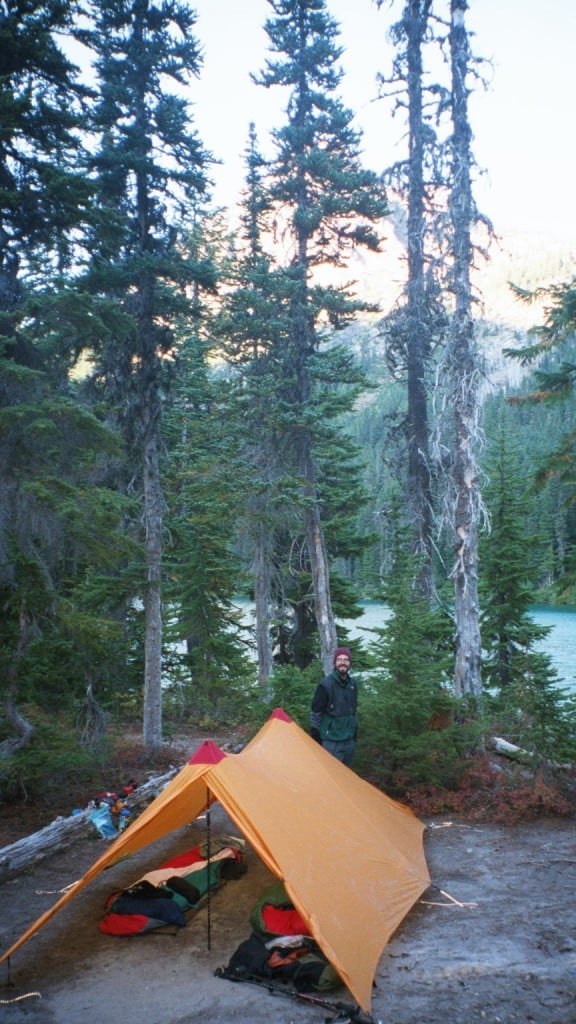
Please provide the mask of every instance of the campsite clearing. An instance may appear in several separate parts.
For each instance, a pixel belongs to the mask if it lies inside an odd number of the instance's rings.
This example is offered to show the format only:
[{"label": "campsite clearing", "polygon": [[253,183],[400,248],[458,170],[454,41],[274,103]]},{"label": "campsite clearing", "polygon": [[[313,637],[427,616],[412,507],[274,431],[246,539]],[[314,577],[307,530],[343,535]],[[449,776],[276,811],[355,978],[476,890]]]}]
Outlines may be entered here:
[{"label": "campsite clearing", "polygon": [[[426,821],[425,850],[433,884],[401,923],[380,960],[372,1003],[373,1018],[387,1024],[576,1024],[576,829],[573,821],[552,820],[508,827],[446,820]],[[280,999],[249,985],[235,984],[215,977],[215,969],[226,964],[241,940],[249,936],[251,908],[272,875],[249,848],[246,855],[247,873],[216,891],[210,906],[210,930],[206,906],[174,935],[153,933],[128,940],[100,934],[96,924],[103,914],[105,897],[166,857],[174,855],[202,840],[203,826],[200,820],[107,870],[15,954],[11,966],[12,987],[6,987],[7,967],[0,968],[0,1022],[7,1024],[169,1024],[323,1024],[327,1010]],[[78,879],[104,849],[104,839],[84,840],[0,887],[0,949],[6,949],[37,916],[56,901],[63,888]],[[233,833],[235,828],[216,804],[212,812],[212,829]],[[342,845],[333,855],[346,858],[347,836],[343,822]],[[350,1002],[346,989],[328,996]]]}]

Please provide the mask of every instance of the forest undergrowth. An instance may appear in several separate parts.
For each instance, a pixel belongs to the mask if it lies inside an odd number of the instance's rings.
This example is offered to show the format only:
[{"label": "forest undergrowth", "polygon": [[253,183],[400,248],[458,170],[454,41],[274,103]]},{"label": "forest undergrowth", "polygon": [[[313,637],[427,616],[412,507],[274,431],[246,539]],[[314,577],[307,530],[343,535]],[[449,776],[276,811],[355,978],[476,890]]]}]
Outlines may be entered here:
[{"label": "forest undergrowth", "polygon": [[[180,728],[153,756],[145,751],[135,724],[126,724],[99,752],[82,758],[80,767],[73,759],[63,762],[59,771],[50,770],[44,779],[39,775],[30,787],[12,777],[8,785],[0,770],[0,848],[43,828],[59,816],[66,817],[104,793],[118,793],[130,782],[141,784],[172,769],[182,767],[200,743],[207,738],[213,739],[228,753],[238,752],[251,736],[248,726],[222,728],[215,734],[194,726]],[[388,794],[409,806],[416,815],[424,820],[449,813],[463,820],[511,825],[547,818],[576,818],[576,767],[528,766],[514,763],[494,753],[482,753],[467,757],[457,778],[449,788],[425,782],[413,783],[408,773],[394,779],[394,792]],[[363,772],[368,781],[375,783],[368,773]]]}]

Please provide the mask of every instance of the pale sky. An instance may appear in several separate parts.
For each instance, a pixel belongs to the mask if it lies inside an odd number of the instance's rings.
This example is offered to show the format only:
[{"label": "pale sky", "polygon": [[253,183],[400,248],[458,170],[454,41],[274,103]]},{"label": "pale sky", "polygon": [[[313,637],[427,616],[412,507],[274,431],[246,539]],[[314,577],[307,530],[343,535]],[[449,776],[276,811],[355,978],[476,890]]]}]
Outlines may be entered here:
[{"label": "pale sky", "polygon": [[[493,61],[489,91],[479,88],[471,100],[470,112],[476,159],[485,172],[474,188],[478,205],[493,221],[497,232],[529,230],[576,243],[576,142],[574,107],[576,100],[576,0],[469,0],[468,27],[476,34],[472,41],[475,54]],[[202,142],[224,165],[213,169],[216,203],[229,204],[237,200],[245,172],[243,159],[250,121],[254,121],[261,150],[269,152],[269,129],[284,124],[283,107],[285,100],[278,88],[268,90],[250,83],[249,71],[258,72],[265,64],[268,38],[262,26],[272,12],[267,0],[191,0],[198,15],[196,34],[204,46],[204,68],[192,90],[196,125]],[[390,73],[392,51],[386,35],[389,25],[398,18],[403,6],[399,0],[385,3],[378,11],[374,0],[328,0],[327,8],[341,25],[342,65],[346,74],[339,93],[346,105],[355,111],[363,136],[365,165],[378,172],[405,155],[401,120],[390,117],[390,108],[375,100],[377,72]]]}]

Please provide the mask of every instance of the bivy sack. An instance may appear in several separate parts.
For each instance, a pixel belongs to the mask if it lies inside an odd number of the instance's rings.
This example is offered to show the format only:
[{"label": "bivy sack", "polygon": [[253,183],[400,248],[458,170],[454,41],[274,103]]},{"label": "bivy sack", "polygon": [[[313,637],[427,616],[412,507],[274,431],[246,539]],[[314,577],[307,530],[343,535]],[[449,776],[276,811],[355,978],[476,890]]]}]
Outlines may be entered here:
[{"label": "bivy sack", "polygon": [[281,881],[275,881],[264,890],[254,906],[250,916],[252,935],[239,945],[226,967],[218,972],[219,976],[237,981],[256,979],[271,979],[292,985],[299,992],[327,991],[341,986],[341,979],[311,935],[308,928],[294,907]]},{"label": "bivy sack", "polygon": [[276,881],[265,889],[254,906],[250,918],[251,927],[254,931],[268,938],[278,935],[310,935],[309,928],[291,902],[281,881]]},{"label": "bivy sack", "polygon": [[[237,878],[245,867],[242,863],[242,854],[237,849],[221,847],[213,860],[204,860],[199,845],[167,861],[123,891],[114,893],[106,901],[105,914],[98,926],[101,932],[119,937],[124,936],[130,937],[166,927],[181,928],[186,925],[186,913],[195,909],[209,890],[217,889],[223,880]],[[225,869],[226,864],[233,870]]]}]

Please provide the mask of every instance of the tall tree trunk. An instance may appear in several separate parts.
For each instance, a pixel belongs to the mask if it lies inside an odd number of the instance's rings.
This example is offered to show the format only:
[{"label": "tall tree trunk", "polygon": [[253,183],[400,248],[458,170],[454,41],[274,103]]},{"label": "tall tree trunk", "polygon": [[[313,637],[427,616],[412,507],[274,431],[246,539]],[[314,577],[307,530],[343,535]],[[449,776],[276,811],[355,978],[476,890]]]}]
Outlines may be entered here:
[{"label": "tall tree trunk", "polygon": [[403,16],[407,38],[407,75],[409,118],[408,249],[407,412],[408,448],[408,496],[410,504],[414,549],[422,559],[418,582],[422,596],[431,603],[434,593],[432,562],[432,538],[433,520],[430,471],[426,370],[430,347],[430,327],[425,278],[424,156],[425,152],[422,85],[423,74],[422,51],[431,0],[410,0]]},{"label": "tall tree trunk", "polygon": [[265,693],[269,687],[273,666],[273,655],[271,635],[271,555],[269,541],[269,531],[264,523],[258,527],[255,543],[254,568],[254,583],[257,655],[258,661],[258,684]]},{"label": "tall tree trunk", "polygon": [[[314,600],[314,613],[319,634],[321,659],[325,672],[330,671],[333,666],[334,650],[337,644],[336,629],[331,601],[329,565],[320,513],[312,439],[308,430],[304,429],[298,433],[296,443],[298,463],[302,478],[305,503],[304,520],[305,532],[311,571]],[[307,233],[300,229],[298,233],[298,259],[295,269],[300,281],[300,285],[293,308],[297,400],[301,410],[301,419],[305,419],[307,407],[311,400],[311,385],[309,361],[316,347],[315,331],[309,301],[307,276],[308,270]],[[300,209],[306,209],[306,187],[304,177],[300,183]]]},{"label": "tall tree trunk", "polygon": [[479,371],[474,336],[470,274],[472,255],[471,232],[473,209],[471,186],[471,130],[469,125],[466,80],[468,72],[469,48],[465,19],[466,0],[451,0],[450,48],[452,76],[453,160],[450,212],[453,226],[455,307],[450,337],[450,366],[455,428],[454,476],[455,498],[454,507],[455,563],[453,569],[456,629],[455,695],[473,697],[478,705],[482,697],[481,654],[478,590],[478,524],[481,505],[476,458],[476,449],[479,441],[478,420],[478,381]]},{"label": "tall tree trunk", "polygon": [[147,581],[144,597],[145,627],[145,664],[143,724],[143,740],[145,748],[150,751],[159,748],[162,742],[162,622],[161,589],[162,561],[163,495],[160,477],[157,433],[153,425],[144,445],[144,465],[143,470],[145,541],[147,564]]},{"label": "tall tree trunk", "polygon": [[9,758],[29,744],[34,732],[34,726],[22,715],[17,706],[17,700],[20,672],[20,663],[28,644],[29,622],[27,612],[23,601],[19,615],[19,627],[17,648],[12,661],[8,667],[7,674],[8,687],[4,707],[5,718],[16,735],[0,742],[0,759]]},{"label": "tall tree trunk", "polygon": [[312,579],[314,598],[314,611],[320,640],[321,658],[324,670],[327,674],[332,669],[334,652],[337,645],[336,627],[331,602],[329,566],[318,505],[313,460],[308,446],[303,455],[304,466],[305,494],[306,499],[305,522],[307,543]]},{"label": "tall tree trunk", "polygon": [[306,512],[306,528],[314,594],[314,604],[315,616],[320,638],[322,662],[325,673],[329,672],[333,665],[334,651],[337,645],[336,628],[331,603],[329,570],[320,518],[316,503]]}]

